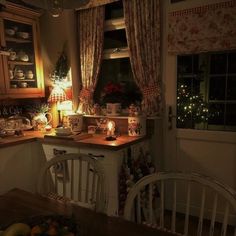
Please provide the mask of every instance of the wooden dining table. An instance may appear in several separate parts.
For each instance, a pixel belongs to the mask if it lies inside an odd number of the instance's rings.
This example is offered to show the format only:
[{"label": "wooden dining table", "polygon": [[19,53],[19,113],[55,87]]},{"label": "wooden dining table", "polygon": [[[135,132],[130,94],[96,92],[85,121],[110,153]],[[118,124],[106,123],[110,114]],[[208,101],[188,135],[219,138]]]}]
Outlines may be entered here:
[{"label": "wooden dining table", "polygon": [[8,192],[0,196],[0,230],[4,230],[9,224],[17,222],[22,222],[30,217],[53,215],[62,215],[68,217],[74,216],[79,229],[79,236],[141,236],[145,235],[150,236],[173,236],[173,234],[148,227],[144,225],[138,224],[125,220],[120,217],[107,216],[106,214],[95,212],[89,209],[81,207],[72,203],[65,202],[45,197],[35,193],[31,193],[20,189],[13,189]]}]

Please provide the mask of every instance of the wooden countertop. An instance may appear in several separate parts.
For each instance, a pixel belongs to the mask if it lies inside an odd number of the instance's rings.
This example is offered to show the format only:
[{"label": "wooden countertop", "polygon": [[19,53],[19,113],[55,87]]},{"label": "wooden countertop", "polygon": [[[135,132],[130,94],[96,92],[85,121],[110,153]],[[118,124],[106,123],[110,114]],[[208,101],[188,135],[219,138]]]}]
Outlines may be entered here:
[{"label": "wooden countertop", "polygon": [[[119,136],[116,140],[112,141],[109,141],[105,140],[106,136],[101,134],[95,134],[90,136],[83,139],[72,140],[67,138],[68,137],[62,138],[63,137],[58,138],[52,137],[53,138],[44,137],[45,134],[47,135],[51,133],[44,133],[39,131],[25,131],[23,136],[13,136],[7,137],[0,139],[0,148],[16,145],[28,142],[30,142],[38,140],[43,143],[62,145],[75,146],[82,147],[95,148],[113,150],[115,151],[144,140],[146,140],[150,137],[147,136],[133,137],[127,135],[123,135]],[[53,134],[53,130],[52,133],[50,134]]]}]

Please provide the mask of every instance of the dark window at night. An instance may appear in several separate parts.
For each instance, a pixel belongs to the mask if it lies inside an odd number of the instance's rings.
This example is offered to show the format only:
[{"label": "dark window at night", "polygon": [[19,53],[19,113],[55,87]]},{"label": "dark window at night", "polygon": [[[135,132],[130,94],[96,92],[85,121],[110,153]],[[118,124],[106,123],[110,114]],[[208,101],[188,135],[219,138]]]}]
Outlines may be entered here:
[{"label": "dark window at night", "polygon": [[124,89],[124,96],[122,96],[121,103],[123,108],[126,108],[132,103],[140,104],[142,97],[141,92],[134,81],[130,61],[126,36],[123,10],[123,6],[122,1],[118,1],[110,4],[107,4],[105,8],[105,19],[104,46],[103,59],[100,71],[98,80],[94,94],[94,101],[104,107],[106,106],[102,98],[103,89],[109,82],[121,84]]},{"label": "dark window at night", "polygon": [[177,73],[177,128],[205,129],[210,130],[236,131],[236,54],[235,50],[230,52],[208,53],[178,56],[177,61],[178,68]]}]

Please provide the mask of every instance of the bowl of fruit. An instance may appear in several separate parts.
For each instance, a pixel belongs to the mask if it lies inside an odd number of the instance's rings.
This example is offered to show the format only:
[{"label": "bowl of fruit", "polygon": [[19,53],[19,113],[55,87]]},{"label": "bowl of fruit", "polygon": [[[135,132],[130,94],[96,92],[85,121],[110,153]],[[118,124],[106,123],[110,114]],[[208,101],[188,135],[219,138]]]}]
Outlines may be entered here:
[{"label": "bowl of fruit", "polygon": [[9,224],[0,234],[0,236],[55,236],[79,236],[79,231],[74,217],[67,217],[60,215],[50,215],[46,216],[35,216],[28,219],[23,219],[13,223]]}]

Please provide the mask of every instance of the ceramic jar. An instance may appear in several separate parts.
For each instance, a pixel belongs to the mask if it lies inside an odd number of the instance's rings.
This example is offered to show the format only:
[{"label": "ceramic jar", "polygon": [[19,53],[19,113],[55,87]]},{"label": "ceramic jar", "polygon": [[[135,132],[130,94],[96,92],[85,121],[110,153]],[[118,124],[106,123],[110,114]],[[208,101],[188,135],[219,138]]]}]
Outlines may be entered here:
[{"label": "ceramic jar", "polygon": [[83,127],[83,115],[78,113],[73,113],[75,114],[70,114],[68,115],[68,119],[69,127],[71,127],[72,132],[81,132]]},{"label": "ceramic jar", "polygon": [[121,113],[121,109],[122,111],[121,107],[121,103],[107,103],[106,106],[106,115],[109,116],[119,116]]},{"label": "ceramic jar", "polygon": [[146,117],[144,116],[131,116],[133,117],[128,117],[128,135],[131,136],[142,136],[146,135]]}]

